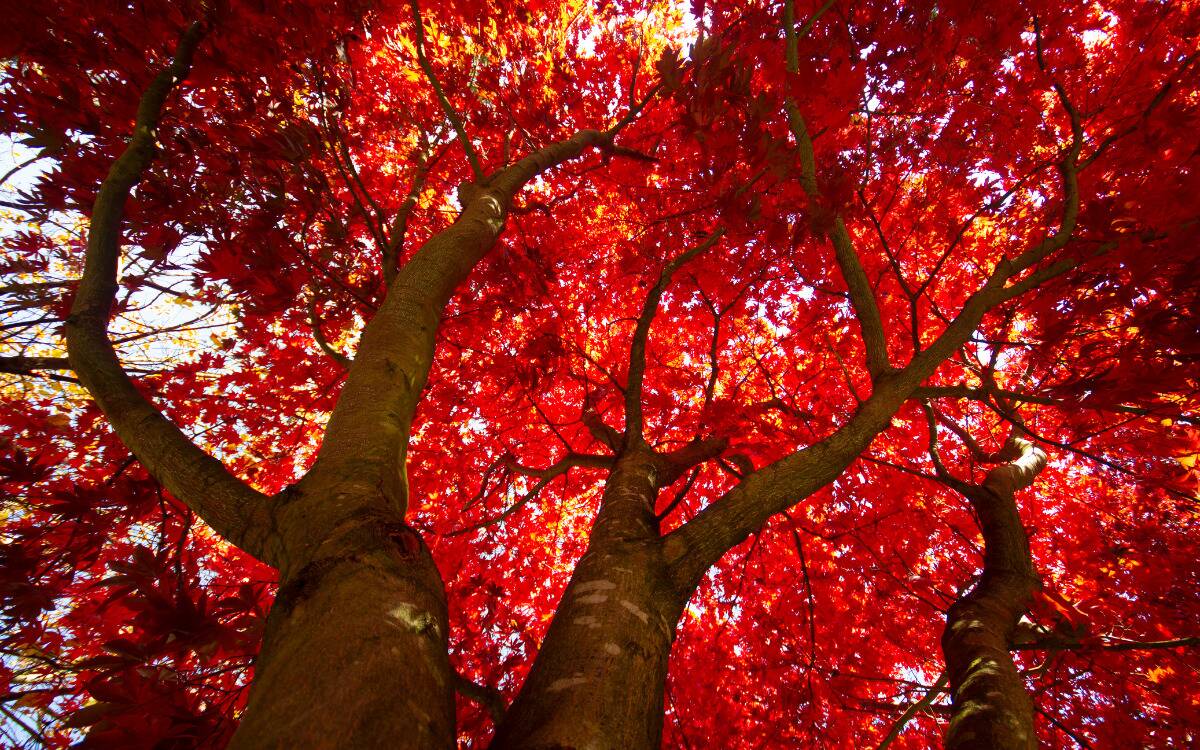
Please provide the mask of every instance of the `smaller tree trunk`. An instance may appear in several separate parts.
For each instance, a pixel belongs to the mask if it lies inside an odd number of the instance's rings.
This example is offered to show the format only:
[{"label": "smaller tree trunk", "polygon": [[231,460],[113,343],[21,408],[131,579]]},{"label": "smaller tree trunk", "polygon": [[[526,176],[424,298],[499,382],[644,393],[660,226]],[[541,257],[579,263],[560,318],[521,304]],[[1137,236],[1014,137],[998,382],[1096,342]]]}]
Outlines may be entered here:
[{"label": "smaller tree trunk", "polygon": [[953,714],[944,745],[950,750],[1031,750],[1037,746],[1031,701],[1010,652],[1011,637],[1039,585],[1015,499],[1016,491],[1030,485],[1045,465],[1046,455],[1026,440],[1010,437],[1002,456],[1010,461],[991,470],[982,485],[955,485],[971,500],[985,541],[985,563],[980,583],[954,603],[948,613],[942,644],[952,691]]},{"label": "smaller tree trunk", "polygon": [[665,678],[676,624],[684,603],[668,581],[653,511],[658,479],[655,461],[644,453],[634,453],[622,458],[607,484],[603,503],[588,549],[575,569],[530,674],[499,728],[491,747],[495,750],[544,750],[571,748],[626,750],[656,750],[661,744]]}]

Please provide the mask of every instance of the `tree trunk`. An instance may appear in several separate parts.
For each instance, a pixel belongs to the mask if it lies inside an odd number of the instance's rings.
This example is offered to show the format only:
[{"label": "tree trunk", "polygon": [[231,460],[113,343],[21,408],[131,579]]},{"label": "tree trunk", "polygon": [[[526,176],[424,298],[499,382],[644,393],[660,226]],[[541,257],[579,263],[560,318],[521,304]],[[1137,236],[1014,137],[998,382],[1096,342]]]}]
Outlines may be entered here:
[{"label": "tree trunk", "polygon": [[953,715],[944,745],[950,750],[1030,750],[1037,746],[1032,704],[1010,652],[1011,637],[1039,584],[1015,500],[1016,491],[1028,486],[1045,465],[1046,455],[1026,440],[1010,438],[1004,452],[1010,462],[991,470],[981,486],[959,484],[959,488],[972,503],[985,541],[985,565],[979,584],[949,608],[942,644],[952,691]]},{"label": "tree trunk", "polygon": [[672,587],[665,567],[653,509],[662,467],[648,452],[633,452],[621,459],[606,485],[604,500],[588,548],[575,569],[530,674],[500,727],[491,747],[495,750],[543,750],[574,748],[626,750],[657,749],[661,743],[665,678],[675,627],[686,599]]},{"label": "tree trunk", "polygon": [[327,427],[317,461],[301,482],[278,497],[268,526],[279,541],[270,561],[280,568],[281,586],[269,619],[245,715],[230,747],[236,750],[267,748],[451,748],[455,742],[455,675],[448,658],[448,620],[443,581],[419,534],[403,522],[408,505],[406,455],[411,422],[431,365],[440,317],[449,298],[496,242],[512,198],[531,178],[609,139],[616,133],[587,130],[546,146],[462,192],[464,209],[453,225],[430,238],[396,275],[385,301],[364,331],[346,382]]},{"label": "tree trunk", "polygon": [[285,567],[276,601],[270,614],[246,712],[229,748],[236,750],[271,748],[356,748],[421,749],[453,747],[455,738],[454,674],[448,660],[448,621],[442,581],[428,549],[416,532],[387,510],[366,510],[350,516],[323,539],[304,563]]}]

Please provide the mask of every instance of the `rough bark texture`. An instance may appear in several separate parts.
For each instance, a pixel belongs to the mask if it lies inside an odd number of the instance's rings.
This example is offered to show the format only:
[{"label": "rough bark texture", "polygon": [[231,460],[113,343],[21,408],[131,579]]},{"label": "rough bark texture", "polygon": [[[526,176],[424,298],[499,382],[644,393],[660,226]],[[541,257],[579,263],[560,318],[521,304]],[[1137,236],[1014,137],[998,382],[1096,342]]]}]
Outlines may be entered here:
[{"label": "rough bark texture", "polygon": [[[589,132],[550,146],[493,176],[488,187],[463,189],[464,210],[454,224],[429,240],[399,272],[380,310],[366,327],[316,463],[302,481],[278,498],[272,517],[282,582],[279,600],[272,612],[245,718],[234,740],[233,748],[281,747],[430,748],[454,745],[454,674],[447,657],[447,617],[443,582],[420,536],[403,522],[409,496],[405,464],[410,425],[432,361],[435,336],[445,304],[474,266],[495,244],[514,193],[539,172],[578,155],[604,136]],[[311,706],[322,706],[323,714],[312,713]]]},{"label": "rough bark texture", "polygon": [[408,488],[405,473],[405,458],[411,422],[432,362],[436,334],[445,304],[479,261],[492,249],[503,227],[512,198],[530,179],[602,142],[610,136],[589,129],[544,148],[489,177],[484,186],[464,185],[459,194],[465,208],[453,225],[429,239],[399,271],[380,309],[366,326],[346,382],[329,423],[313,474],[345,478],[347,484],[336,492],[363,495],[377,487],[401,514],[406,509]]},{"label": "rough bark texture", "polygon": [[1009,651],[1012,634],[1038,585],[1014,493],[1030,484],[1045,465],[1046,455],[1026,440],[1014,437],[1009,440],[1004,453],[1009,462],[990,470],[982,485],[960,485],[974,508],[985,542],[985,563],[980,583],[949,608],[942,646],[950,679],[954,711],[945,743],[948,750],[988,750],[1036,748],[1037,741],[1033,718],[1033,706]]},{"label": "rough bark texture", "polygon": [[454,746],[454,674],[448,659],[448,625],[442,580],[425,545],[415,531],[387,512],[367,512],[334,530],[312,559],[296,569],[285,570],[276,602],[270,615],[245,716],[231,744],[234,750],[255,748],[449,748]]},{"label": "rough bark texture", "polygon": [[663,475],[662,464],[644,448],[623,457],[607,483],[603,504],[587,551],[580,560],[555,615],[532,670],[501,726],[492,747],[502,750],[568,748],[650,749],[660,747],[665,679],[675,626],[687,598],[673,588],[667,575],[653,507]]}]

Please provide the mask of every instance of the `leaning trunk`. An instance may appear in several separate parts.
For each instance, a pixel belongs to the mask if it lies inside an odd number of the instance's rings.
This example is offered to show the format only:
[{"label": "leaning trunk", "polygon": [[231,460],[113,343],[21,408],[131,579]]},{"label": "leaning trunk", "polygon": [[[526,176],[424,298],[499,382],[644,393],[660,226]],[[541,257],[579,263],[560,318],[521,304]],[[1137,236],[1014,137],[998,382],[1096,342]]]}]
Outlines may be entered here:
[{"label": "leaning trunk", "polygon": [[655,464],[647,455],[635,453],[622,459],[608,481],[602,507],[587,551],[577,565],[528,678],[497,732],[492,750],[584,748],[623,750],[656,749],[661,745],[664,687],[675,626],[685,602],[671,586],[665,571],[653,508],[658,479]]},{"label": "leaning trunk", "polygon": [[1015,491],[1028,486],[1045,465],[1046,455],[1026,440],[1011,437],[1004,452],[1011,461],[990,471],[982,486],[962,486],[975,511],[985,543],[985,566],[979,584],[955,603],[948,612],[942,644],[952,691],[953,713],[945,744],[948,750],[1032,750],[1036,745],[1032,703],[1009,650],[1012,636],[1038,585],[1027,541],[1015,500]]}]

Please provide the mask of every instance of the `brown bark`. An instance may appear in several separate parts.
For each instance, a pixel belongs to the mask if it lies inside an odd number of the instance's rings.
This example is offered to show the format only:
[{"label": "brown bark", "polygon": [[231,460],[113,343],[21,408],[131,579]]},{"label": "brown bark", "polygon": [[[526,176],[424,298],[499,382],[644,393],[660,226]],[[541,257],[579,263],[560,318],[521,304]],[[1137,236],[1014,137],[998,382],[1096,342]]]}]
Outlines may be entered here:
[{"label": "brown bark", "polygon": [[661,460],[644,448],[624,455],[611,475],[587,551],[577,565],[528,678],[500,726],[492,746],[496,750],[570,748],[650,749],[660,747],[665,680],[675,627],[687,597],[674,588],[668,576],[654,514],[654,503],[665,472]]},{"label": "brown bark", "polygon": [[421,537],[394,513],[364,511],[333,530],[310,559],[281,570],[281,585],[268,622],[245,715],[229,747],[234,750],[268,748],[450,748],[455,744],[454,673],[447,655],[448,622],[442,580]]},{"label": "brown bark", "polygon": [[344,486],[333,493],[362,497],[380,490],[392,506],[402,513],[406,507],[408,487],[405,472],[405,456],[411,422],[431,365],[438,326],[444,306],[477,263],[490,251],[503,228],[512,199],[533,177],[610,139],[612,135],[588,129],[544,148],[490,176],[482,186],[468,185],[462,192],[464,209],[453,225],[428,240],[397,274],[379,311],[366,326],[345,385],[330,420],[313,474],[346,479]]},{"label": "brown bark", "polygon": [[[1013,259],[1001,262],[932,344],[916,354],[904,368],[894,370],[884,364],[873,371],[874,391],[848,422],[825,439],[751,473],[686,524],[662,538],[655,530],[625,537],[653,546],[641,559],[654,561],[634,570],[634,585],[603,578],[612,571],[591,568],[592,561],[585,556],[577,571],[525,686],[497,735],[496,747],[570,747],[607,742],[610,735],[634,748],[659,736],[638,732],[648,714],[657,717],[653,725],[661,731],[661,692],[666,673],[665,656],[661,670],[653,658],[641,664],[648,674],[632,674],[627,663],[606,664],[599,651],[606,642],[572,623],[560,625],[576,608],[571,588],[597,579],[616,583],[631,603],[648,590],[674,592],[662,606],[677,606],[667,626],[666,651],[679,613],[709,567],[771,518],[836,479],[890,422],[899,408],[941,363],[969,339],[990,309],[1064,269],[1055,264],[1010,285],[1010,280],[1064,247],[1072,234],[1078,209],[1074,162],[1079,150],[1076,140],[1063,165],[1067,196],[1059,230]],[[645,521],[645,510],[616,514],[622,495],[612,484],[619,476],[613,473],[589,548],[589,554],[613,554],[602,542],[606,523],[653,527],[653,514]],[[627,416],[636,418],[624,434],[623,450],[642,449],[638,379],[631,378],[626,394]],[[555,685],[566,691],[569,684],[579,697],[568,700],[549,691]],[[613,632],[625,634],[614,613],[604,619]],[[657,693],[646,689],[646,677],[658,681]],[[592,675],[606,673],[606,681],[598,684]],[[632,356],[631,376],[639,361]],[[651,708],[645,708],[656,695],[658,703]],[[637,331],[644,338],[648,324]],[[662,278],[669,280],[669,265]]]},{"label": "brown bark", "polygon": [[498,727],[492,746],[496,750],[581,748],[651,750],[661,743],[665,683],[675,627],[692,589],[676,587],[665,557],[656,508],[659,490],[677,480],[692,467],[718,456],[726,447],[725,439],[696,439],[670,454],[658,453],[644,442],[641,402],[647,340],[657,306],[673,275],[683,263],[714,245],[723,233],[719,230],[666,264],[644,303],[631,344],[624,434],[618,433],[593,412],[585,412],[585,423],[594,436],[618,454],[589,539],[588,549],[577,564],[531,670],[510,710]]},{"label": "brown bark", "polygon": [[[281,589],[270,619],[246,713],[232,747],[446,747],[454,744],[454,676],[446,655],[447,617],[442,583],[426,547],[403,519],[409,497],[404,463],[411,421],[428,374],[442,308],[495,243],[513,198],[532,177],[595,146],[605,146],[637,110],[610,131],[582,131],[506,167],[462,191],[463,212],[452,226],[430,239],[397,274],[377,315],[367,325],[314,468],[296,487],[270,500],[247,486],[192,443],[142,396],[121,368],[106,332],[115,290],[124,202],[154,155],[155,129],[165,98],[185,74],[201,33],[196,25],[185,35],[175,60],[143,94],[133,137],[103,182],[94,207],[84,274],[66,327],[71,365],[131,451],[161,482],[223,536],[280,568]],[[934,369],[968,339],[988,310],[1066,268],[1059,264],[1031,270],[1069,240],[1079,206],[1074,178],[1081,140],[1078,132],[1063,166],[1066,204],[1059,231],[1025,253],[1001,263],[937,340],[901,370],[891,371],[873,308],[843,227],[834,245],[863,325],[876,390],[850,421],[830,437],[750,475],[691,522],[663,538],[653,511],[658,492],[688,467],[719,453],[720,445],[695,443],[674,459],[653,453],[641,439],[640,373],[632,366],[626,419],[634,423],[614,452],[622,453],[610,479],[587,552],[578,565],[532,671],[497,733],[496,748],[580,747],[653,748],[661,738],[663,691],[673,630],[685,603],[707,568],[771,517],[838,477]],[[986,591],[1018,585],[1005,577],[1022,574],[993,567]],[[980,594],[965,617],[990,615],[998,605]],[[970,662],[954,683],[971,702],[974,675]],[[963,648],[991,648],[991,630]],[[1007,489],[1013,477],[999,472],[995,481]],[[643,346],[650,319],[639,328]]]},{"label": "brown bark", "polygon": [[425,243],[397,275],[380,310],[365,329],[315,465],[299,483],[279,497],[270,521],[280,548],[275,561],[281,572],[280,596],[273,608],[245,715],[231,747],[238,748],[279,747],[432,748],[453,746],[455,675],[447,658],[447,617],[443,582],[420,536],[403,522],[408,503],[405,457],[411,422],[432,362],[435,337],[444,306],[474,266],[496,243],[513,196],[531,178],[607,138],[597,131],[586,131],[547,147],[491,177],[486,185],[466,190],[464,210],[454,224]]},{"label": "brown bark", "polygon": [[70,370],[71,367],[67,358],[59,357],[18,356],[0,356],[0,373],[23,374],[28,374],[43,370]]},{"label": "brown bark", "polygon": [[[1062,210],[1057,227],[1040,241],[1011,258],[1002,258],[979,288],[969,296],[961,309],[929,346],[916,352],[906,365],[896,370],[890,365],[876,305],[868,285],[863,285],[862,268],[848,232],[835,226],[832,237],[836,259],[848,285],[851,304],[861,328],[874,391],[847,422],[825,438],[753,472],[691,520],[665,537],[665,550],[677,587],[690,591],[722,556],[757,530],[774,514],[780,513],[837,478],[888,424],[902,404],[916,393],[925,379],[970,339],[989,310],[1073,268],[1077,261],[1068,257],[1046,265],[1047,259],[1067,246],[1074,232],[1080,209],[1078,178],[1084,136],[1079,115],[1059,86],[1058,96],[1072,123],[1072,137],[1058,165],[1062,180]],[[819,195],[812,144],[799,111],[789,102],[785,102],[789,123],[797,140],[802,186],[809,195]],[[786,45],[789,69],[796,69],[796,42],[833,3],[827,2],[796,31],[792,2],[784,3]]]},{"label": "brown bark", "polygon": [[222,464],[197,447],[140,392],[122,368],[106,330],[118,286],[117,276],[125,202],[156,153],[156,130],[162,108],[174,88],[189,73],[192,57],[205,32],[202,23],[193,23],[182,36],[171,64],[157,74],[140,98],[133,134],[103,180],[92,208],[84,268],[65,327],[70,364],[120,438],[148,471],[223,537],[264,559],[272,559],[267,518],[267,498],[228,472]]},{"label": "brown bark", "polygon": [[1015,492],[1030,485],[1045,465],[1046,455],[1026,440],[1012,436],[1003,451],[1005,463],[989,471],[981,486],[957,482],[953,485],[966,495],[975,511],[985,544],[984,566],[980,582],[951,606],[941,642],[951,683],[953,714],[944,745],[950,750],[992,750],[1036,747],[1033,707],[1010,652],[1012,635],[1039,585],[1015,499]]},{"label": "brown bark", "polygon": [[1069,204],[1059,231],[1014,259],[1002,261],[932,344],[918,353],[901,369],[885,372],[875,379],[874,391],[846,423],[824,439],[750,473],[731,490],[707,506],[701,513],[666,537],[666,552],[679,586],[690,589],[698,583],[705,571],[726,553],[762,526],[772,515],[782,512],[837,478],[889,423],[900,407],[943,362],[968,341],[985,316],[993,307],[1031,288],[1030,279],[1039,274],[1031,274],[1019,283],[1008,285],[1008,281],[1066,244],[1078,209],[1078,201]]}]

